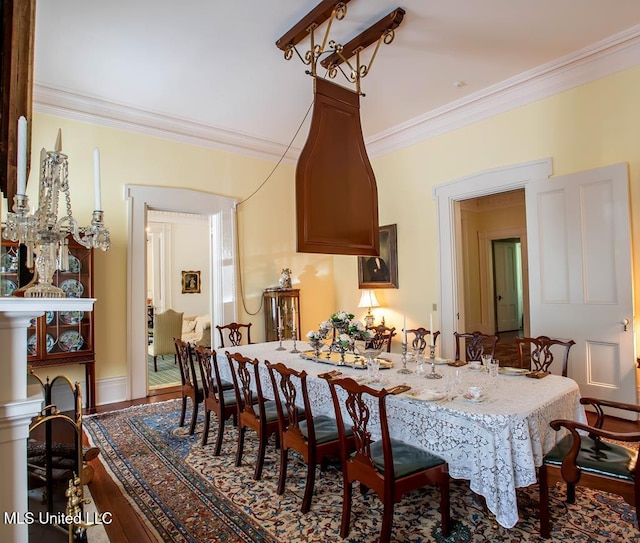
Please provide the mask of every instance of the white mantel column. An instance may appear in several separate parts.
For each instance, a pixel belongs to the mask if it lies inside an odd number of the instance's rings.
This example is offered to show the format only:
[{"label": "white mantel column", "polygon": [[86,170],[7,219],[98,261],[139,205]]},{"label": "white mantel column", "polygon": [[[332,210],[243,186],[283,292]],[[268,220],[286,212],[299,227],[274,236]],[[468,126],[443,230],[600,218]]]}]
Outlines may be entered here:
[{"label": "white mantel column", "polygon": [[10,298],[0,298],[0,483],[2,487],[0,494],[0,540],[15,543],[28,543],[28,525],[24,523],[28,509],[27,480],[27,441],[31,419],[41,410],[43,397],[27,399],[27,328],[31,319],[39,316],[50,310],[91,311],[95,300],[86,298],[64,299],[30,299]]}]

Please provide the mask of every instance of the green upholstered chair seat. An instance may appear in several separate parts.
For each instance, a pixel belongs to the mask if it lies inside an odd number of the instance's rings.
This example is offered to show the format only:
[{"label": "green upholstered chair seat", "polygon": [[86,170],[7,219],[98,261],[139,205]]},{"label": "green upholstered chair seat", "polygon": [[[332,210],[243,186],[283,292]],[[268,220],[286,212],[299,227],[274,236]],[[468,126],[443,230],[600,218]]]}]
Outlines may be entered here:
[{"label": "green upholstered chair seat", "polygon": [[[316,441],[319,444],[331,441],[338,440],[338,434],[337,423],[334,418],[323,415],[320,415],[313,418]],[[304,437],[308,438],[307,422],[303,420],[300,424],[300,429]],[[349,429],[347,429],[347,435],[351,435],[354,433]]]},{"label": "green upholstered chair seat", "polygon": [[[396,439],[391,438],[394,468],[394,475],[396,479],[407,476],[413,473],[437,466],[446,462],[440,457]],[[376,467],[380,472],[384,473],[384,464],[382,440],[371,443],[370,447],[372,459]]]},{"label": "green upholstered chair seat", "polygon": [[[278,419],[278,416],[276,404],[274,400],[267,400],[265,403],[265,412],[267,423]],[[302,417],[304,414],[304,408],[298,408],[298,414]],[[283,410],[286,414],[286,406],[283,402],[282,407]]]},{"label": "green upholstered chair seat", "polygon": [[[233,390],[234,386],[232,382],[228,381],[224,380],[221,380],[221,387],[223,391],[228,390]],[[216,388],[217,390],[217,386],[216,384]]]},{"label": "green upholstered chair seat", "polygon": [[[610,442],[599,440],[595,440],[587,436],[581,436],[581,446],[577,458],[576,463],[584,472],[608,476],[627,481],[633,481],[637,462],[638,452]],[[571,447],[573,440],[572,435],[567,435],[545,456],[544,463],[548,465],[559,466]]]},{"label": "green upholstered chair seat", "polygon": [[224,389],[222,395],[224,400],[224,404],[225,406],[229,406],[236,405],[236,400],[235,391],[232,389]]}]

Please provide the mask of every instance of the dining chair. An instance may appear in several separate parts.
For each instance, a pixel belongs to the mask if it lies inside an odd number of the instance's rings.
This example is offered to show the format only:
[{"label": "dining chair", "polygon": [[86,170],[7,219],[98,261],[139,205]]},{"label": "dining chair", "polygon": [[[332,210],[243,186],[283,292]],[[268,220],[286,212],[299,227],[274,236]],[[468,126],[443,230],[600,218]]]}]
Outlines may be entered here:
[{"label": "dining chair", "polygon": [[[277,492],[281,496],[285,490],[286,476],[289,450],[293,450],[300,454],[307,465],[307,476],[301,510],[303,514],[310,510],[313,495],[317,464],[323,464],[326,458],[340,455],[340,444],[336,420],[326,415],[312,415],[307,386],[307,374],[304,370],[297,371],[280,362],[275,364],[265,361],[275,394],[276,408],[278,413],[280,429],[280,469]],[[298,390],[302,394],[302,410],[298,404]],[[351,433],[349,442],[353,443],[353,434]]]},{"label": "dining chair", "polygon": [[386,349],[386,352],[391,352],[391,343],[392,339],[396,334],[395,327],[388,327],[382,324],[368,328],[373,334],[373,337],[367,340],[367,347],[375,349]]},{"label": "dining chair", "polygon": [[[438,456],[390,436],[386,410],[387,395],[402,392],[407,387],[395,387],[391,389],[375,389],[359,383],[350,378],[335,378],[327,377],[335,412],[340,440],[343,477],[343,501],[340,534],[343,539],[349,535],[352,496],[353,492],[352,486],[354,481],[359,481],[361,490],[372,489],[383,503],[383,518],[379,542],[390,542],[393,520],[394,505],[399,502],[404,494],[433,483],[439,487],[442,536],[447,537],[450,531],[449,480],[447,461]],[[355,441],[355,452],[351,452],[348,444],[347,423],[351,428]],[[348,424],[343,417],[343,409],[349,416],[351,420]],[[371,436],[380,436],[377,440]]]},{"label": "dining chair", "polygon": [[559,482],[565,482],[567,486],[566,503],[575,503],[575,490],[576,486],[594,489],[619,495],[628,503],[636,508],[636,524],[640,519],[640,470],[637,469],[638,453],[637,444],[634,448],[623,445],[627,443],[632,444],[640,442],[640,432],[619,433],[603,429],[605,417],[605,407],[640,413],[640,406],[632,404],[588,398],[581,398],[579,403],[592,406],[596,412],[596,419],[592,426],[568,420],[554,420],[550,424],[555,431],[565,428],[570,432],[553,449],[546,454],[539,470],[540,506],[540,532],[542,537],[550,538],[549,488]]},{"label": "dining chair", "polygon": [[461,360],[461,353],[464,353],[466,361],[481,361],[483,353],[489,354],[493,357],[495,353],[495,347],[499,336],[486,334],[478,331],[468,333],[462,333],[454,332],[455,342],[455,361]]},{"label": "dining chair", "polygon": [[[426,337],[431,335],[431,331],[428,330],[423,327],[420,327],[415,329],[407,329],[407,334],[413,334],[413,338],[411,342],[411,349],[423,353],[429,343]],[[438,330],[433,333],[433,340],[435,346],[438,336],[441,334]]]},{"label": "dining chair", "polygon": [[216,352],[207,347],[196,345],[194,349],[199,369],[203,393],[204,419],[204,425],[201,442],[202,447],[207,445],[210,422],[210,416],[212,412],[216,414],[218,425],[216,443],[213,456],[219,456],[223,440],[225,422],[232,418],[235,427],[237,424],[237,406],[235,392],[233,388],[233,383],[223,380],[221,377],[218,365]]},{"label": "dining chair", "polygon": [[163,355],[174,354],[174,349],[173,338],[181,337],[183,314],[182,312],[177,312],[171,309],[165,311],[154,315],[153,324],[152,342],[148,345],[148,354],[153,357],[154,372],[157,372],[157,357]]},{"label": "dining chair", "polygon": [[192,348],[190,344],[181,340],[180,338],[174,338],[174,342],[181,380],[182,407],[179,425],[183,427],[185,420],[187,401],[190,398],[192,402],[192,414],[189,435],[194,434],[197,420],[197,416],[199,404],[203,402],[204,397],[202,387],[199,385],[194,365]]},{"label": "dining chair", "polygon": [[247,428],[255,431],[258,437],[259,444],[254,474],[254,480],[260,480],[262,472],[267,444],[271,435],[276,435],[276,446],[279,441],[279,425],[278,414],[275,401],[266,399],[263,394],[259,371],[259,361],[244,356],[239,353],[231,353],[227,351],[225,354],[230,365],[236,399],[238,431],[238,440],[235,466],[241,466],[244,446],[244,440]]},{"label": "dining chair", "polygon": [[242,343],[244,333],[246,335],[247,344],[251,344],[250,334],[252,323],[244,324],[232,322],[224,325],[216,325],[220,336],[220,344],[219,348],[225,348],[225,335],[230,347],[231,346],[240,346]]},{"label": "dining chair", "polygon": [[554,361],[554,353],[562,358],[562,376],[567,377],[569,351],[575,343],[573,340],[565,341],[558,339],[553,339],[545,335],[536,337],[516,337],[515,340],[520,368],[529,368],[533,371],[540,372],[548,372],[549,368]]}]

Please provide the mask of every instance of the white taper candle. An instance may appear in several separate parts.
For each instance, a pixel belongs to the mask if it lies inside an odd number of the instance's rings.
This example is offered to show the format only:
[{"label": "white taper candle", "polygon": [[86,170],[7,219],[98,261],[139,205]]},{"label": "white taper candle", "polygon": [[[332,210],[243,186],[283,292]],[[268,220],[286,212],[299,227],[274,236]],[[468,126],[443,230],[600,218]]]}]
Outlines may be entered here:
[{"label": "white taper candle", "polygon": [[434,335],[433,322],[433,316],[431,312],[430,317],[430,330],[431,346],[435,345]]},{"label": "white taper candle", "polygon": [[407,342],[406,321],[406,315],[403,315],[403,342],[406,346]]},{"label": "white taper candle", "polygon": [[102,210],[101,197],[100,165],[100,156],[99,149],[96,147],[94,150],[94,182],[95,210]]},{"label": "white taper candle", "polygon": [[26,193],[26,181],[27,159],[27,119],[22,115],[18,120],[18,130],[17,153],[17,193],[23,195]]}]

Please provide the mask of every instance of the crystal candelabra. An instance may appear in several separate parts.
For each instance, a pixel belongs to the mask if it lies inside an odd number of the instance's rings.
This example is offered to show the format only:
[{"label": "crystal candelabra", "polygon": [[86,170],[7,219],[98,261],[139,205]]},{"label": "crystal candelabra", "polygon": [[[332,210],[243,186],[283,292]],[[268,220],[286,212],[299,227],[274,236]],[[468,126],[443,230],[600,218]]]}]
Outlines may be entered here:
[{"label": "crystal candelabra", "polygon": [[[98,248],[106,252],[110,247],[110,234],[104,223],[103,211],[99,209],[93,211],[91,226],[80,227],[72,214],[68,174],[68,157],[61,152],[60,133],[55,150],[41,153],[38,208],[31,214],[27,194],[15,194],[14,199],[13,212],[9,212],[3,234],[4,238],[27,246],[27,267],[34,268],[33,256],[35,252],[35,266],[39,283],[25,290],[24,297],[52,298],[65,297],[65,292],[51,283],[56,270],[69,270],[68,236],[71,235],[76,242],[87,248]],[[59,219],[59,198],[64,197],[66,212]],[[96,177],[96,207],[100,204],[99,187],[99,177]]]}]

